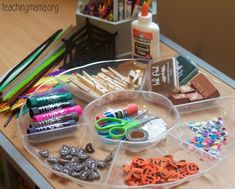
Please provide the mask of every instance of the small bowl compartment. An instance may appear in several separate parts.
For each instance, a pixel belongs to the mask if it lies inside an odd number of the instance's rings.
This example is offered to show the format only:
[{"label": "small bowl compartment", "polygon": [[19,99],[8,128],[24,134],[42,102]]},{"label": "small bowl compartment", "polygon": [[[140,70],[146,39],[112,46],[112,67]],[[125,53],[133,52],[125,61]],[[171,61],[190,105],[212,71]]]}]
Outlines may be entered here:
[{"label": "small bowl compartment", "polygon": [[[131,91],[125,90],[127,91],[118,91],[107,94],[96,100],[88,104],[84,110],[82,118],[83,122],[87,124],[91,135],[95,138],[99,138],[105,143],[109,143],[109,144],[122,142],[126,143],[131,146],[133,150],[140,150],[141,148],[145,148],[152,144],[156,142],[175,126],[179,120],[179,114],[177,110],[167,98],[159,94],[151,92],[145,91]],[[149,140],[140,142],[135,142],[124,140],[119,140],[108,138],[98,134],[96,129],[94,125],[96,120],[96,116],[104,113],[105,112],[111,112],[124,107],[129,103],[134,103],[139,106],[139,111],[148,110],[147,116],[152,115],[156,116],[161,119],[165,122],[165,127],[163,130],[161,125],[156,124],[152,124],[149,131],[148,129],[149,134],[153,135]]]},{"label": "small bowl compartment", "polygon": [[[71,180],[78,183],[95,184],[100,183],[98,184],[104,183],[110,170],[113,161],[109,162],[106,163],[105,167],[101,169],[99,167],[98,170],[100,177],[101,178],[90,181],[86,180],[82,180],[74,177],[61,171],[54,170],[52,167],[53,165],[49,163],[48,164],[47,158],[42,157],[39,153],[40,151],[47,150],[49,151],[49,157],[55,157],[59,159],[61,159],[60,150],[64,144],[65,145],[71,147],[76,147],[76,148],[80,147],[84,149],[88,143],[91,143],[95,151],[94,153],[90,154],[91,153],[86,153],[91,157],[88,157],[97,160],[104,160],[111,152],[114,158],[116,156],[116,152],[117,146],[113,145],[108,145],[97,142],[89,133],[87,130],[87,126],[85,125],[81,125],[81,128],[79,132],[74,132],[74,136],[69,136],[65,138],[59,139],[57,139],[53,141],[42,142],[37,144],[35,143],[29,143],[27,139],[24,138],[28,136],[25,136],[21,139],[26,150],[36,158],[41,164],[49,169],[54,173],[58,175],[62,176]],[[76,158],[76,155],[74,155],[73,158]],[[76,159],[71,159],[74,160]]]},{"label": "small bowl compartment", "polygon": [[[218,142],[218,149],[215,147],[218,151],[215,155],[219,158],[225,158],[231,151],[234,147],[235,141],[235,126],[234,128],[235,120],[234,116],[235,114],[235,106],[234,104],[235,100],[234,96],[229,98],[221,99],[218,101],[214,102],[212,106],[207,107],[207,109],[200,109],[202,108],[192,110],[188,112],[181,114],[181,120],[179,126],[174,129],[171,133],[182,140],[187,147],[197,151],[206,152],[203,148],[200,143],[204,145],[204,141],[207,143],[211,142],[211,146],[212,146]],[[222,125],[217,128],[214,120],[218,120],[218,118],[222,118]],[[212,140],[208,142],[207,138],[211,139],[211,134],[213,135]],[[216,126],[217,130],[212,129]],[[209,124],[208,121],[212,121]],[[225,130],[222,129],[224,126]],[[224,138],[219,138],[222,136]],[[203,126],[199,125],[203,124]],[[216,141],[213,143],[212,141]],[[195,142],[194,137],[196,140]],[[209,125],[212,124],[212,126]]]},{"label": "small bowl compartment", "polygon": [[[166,188],[171,187],[196,178],[200,176],[208,171],[220,162],[220,160],[207,154],[208,155],[204,155],[197,153],[192,153],[191,151],[187,151],[182,145],[182,141],[178,139],[172,135],[167,135],[165,139],[162,140],[158,143],[151,147],[138,152],[134,152],[130,150],[130,149],[125,143],[121,143],[118,149],[118,152],[114,162],[113,161],[112,169],[107,180],[107,185],[117,186],[120,188],[146,188],[155,187]],[[126,184],[124,178],[125,175],[123,171],[123,165],[131,164],[133,157],[139,157],[143,159],[153,158],[160,157],[167,155],[172,155],[174,160],[177,161],[184,160],[188,162],[193,162],[199,165],[199,170],[196,174],[187,176],[187,177],[175,181],[149,185],[144,185],[131,187]]]}]

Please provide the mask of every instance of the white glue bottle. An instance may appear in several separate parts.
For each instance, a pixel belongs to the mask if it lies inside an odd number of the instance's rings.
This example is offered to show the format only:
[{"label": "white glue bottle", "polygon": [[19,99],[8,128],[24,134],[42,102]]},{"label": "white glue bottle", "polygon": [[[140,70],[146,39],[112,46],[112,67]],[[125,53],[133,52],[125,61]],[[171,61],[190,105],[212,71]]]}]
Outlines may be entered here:
[{"label": "white glue bottle", "polygon": [[145,1],[142,6],[142,10],[138,15],[138,19],[133,21],[131,24],[131,30],[132,50],[132,57],[135,58],[140,58],[156,60],[160,55],[160,45],[159,26],[153,22],[152,21],[152,14],[148,12],[148,5]]}]

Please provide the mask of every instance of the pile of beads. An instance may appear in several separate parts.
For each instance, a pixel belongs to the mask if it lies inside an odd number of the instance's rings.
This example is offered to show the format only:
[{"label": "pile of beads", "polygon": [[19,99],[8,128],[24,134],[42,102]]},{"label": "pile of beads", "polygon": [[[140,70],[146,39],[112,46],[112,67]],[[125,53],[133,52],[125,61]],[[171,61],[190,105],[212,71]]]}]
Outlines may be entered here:
[{"label": "pile of beads", "polygon": [[221,153],[220,152],[222,145],[227,143],[228,138],[228,134],[227,129],[224,124],[224,121],[222,117],[219,117],[212,120],[199,122],[189,122],[185,124],[196,134],[192,138],[187,140],[187,142],[194,145],[198,148],[200,148],[209,153],[212,155],[217,156]]},{"label": "pile of beads", "polygon": [[172,182],[186,177],[195,174],[199,171],[199,167],[198,164],[192,162],[188,162],[184,160],[176,161],[175,161],[171,155],[167,155],[165,156],[152,158],[146,159],[146,160],[139,157],[134,157],[132,160],[131,164],[124,165],[123,167],[123,171],[125,175],[124,179],[125,179],[126,184],[130,186],[136,186],[152,184],[158,184],[168,182]]},{"label": "pile of beads", "polygon": [[111,153],[103,160],[96,160],[91,157],[90,154],[94,153],[95,151],[91,143],[88,143],[84,149],[80,147],[77,147],[64,145],[60,148],[59,153],[59,157],[51,156],[49,150],[46,149],[44,150],[39,151],[39,155],[43,158],[47,160],[48,164],[55,170],[79,179],[89,181],[95,180],[100,178],[100,174],[98,169],[102,169],[106,167],[108,163],[112,161],[112,153]]}]

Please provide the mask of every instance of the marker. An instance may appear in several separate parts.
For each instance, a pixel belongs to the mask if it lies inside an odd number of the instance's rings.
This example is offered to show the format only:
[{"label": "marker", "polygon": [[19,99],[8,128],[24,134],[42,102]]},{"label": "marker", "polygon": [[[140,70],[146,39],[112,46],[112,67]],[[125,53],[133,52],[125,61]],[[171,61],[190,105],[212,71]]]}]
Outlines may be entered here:
[{"label": "marker", "polygon": [[74,120],[69,120],[69,121],[61,123],[58,123],[46,126],[39,127],[33,128],[28,128],[27,130],[27,134],[30,134],[40,132],[51,130],[52,130],[65,127],[69,126],[76,125],[76,121]]},{"label": "marker", "polygon": [[50,104],[61,102],[65,101],[72,100],[73,95],[69,92],[65,92],[67,93],[61,93],[45,96],[34,97],[28,98],[26,102],[28,107],[37,107]]},{"label": "marker", "polygon": [[55,110],[44,114],[37,115],[33,117],[33,120],[37,122],[41,121],[55,117],[67,114],[73,112],[77,112],[78,115],[81,115],[82,113],[82,109],[80,105],[76,105],[76,106],[69,107],[62,109]]},{"label": "marker", "polygon": [[58,109],[66,108],[67,107],[74,106],[77,104],[73,101],[75,100],[70,100],[70,101],[58,103],[46,105],[46,106],[37,107],[33,107],[29,109],[29,113],[32,119],[33,116],[41,114],[50,112],[51,111]]},{"label": "marker", "polygon": [[123,0],[119,0],[118,5],[118,20],[120,21],[124,19],[124,4]]},{"label": "marker", "polygon": [[29,124],[29,128],[38,127],[45,126],[57,123],[65,122],[69,120],[73,120],[78,121],[79,117],[77,113],[76,112],[72,112],[72,113],[67,114],[56,117],[55,117],[41,121],[37,122],[34,122]]},{"label": "marker", "polygon": [[132,13],[132,17],[136,17],[138,15],[138,11],[139,13],[141,9],[140,4],[140,0],[136,0],[136,2]]},{"label": "marker", "polygon": [[53,88],[48,91],[43,92],[38,94],[37,93],[33,96],[35,97],[44,96],[49,95],[47,96],[61,93],[69,92],[67,90],[64,86],[59,85]]},{"label": "marker", "polygon": [[106,112],[100,115],[96,116],[96,120],[100,119],[104,117],[109,117],[122,118],[130,116],[135,114],[138,113],[138,106],[134,103],[130,104],[128,104],[125,108],[116,110],[112,112]]},{"label": "marker", "polygon": [[125,18],[127,19],[131,18],[132,2],[132,0],[128,0],[126,5],[126,9]]}]

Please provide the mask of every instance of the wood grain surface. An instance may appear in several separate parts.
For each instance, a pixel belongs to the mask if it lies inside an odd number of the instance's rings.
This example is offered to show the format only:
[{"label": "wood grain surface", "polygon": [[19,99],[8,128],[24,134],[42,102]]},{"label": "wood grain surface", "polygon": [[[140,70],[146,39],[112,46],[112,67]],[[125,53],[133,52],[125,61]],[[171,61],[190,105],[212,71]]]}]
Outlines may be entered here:
[{"label": "wood grain surface", "polygon": [[[51,1],[47,0],[31,1],[21,0],[20,3],[41,3],[45,4],[54,3],[59,5],[59,13],[49,12],[29,12],[28,14],[21,12],[7,12],[0,9],[0,76],[4,74],[7,70],[19,62],[28,54],[40,44],[58,28],[64,28],[69,25],[76,23],[75,11],[77,4],[76,0],[59,0]],[[185,189],[187,188],[196,189],[200,188],[213,189],[231,189],[235,187],[235,181],[234,177],[235,173],[235,151],[232,151],[229,157],[212,170],[199,178],[176,187],[175,188]],[[25,150],[20,140],[17,129],[17,120],[13,119],[7,127],[3,129],[3,125],[9,114],[0,114],[0,130],[24,156],[48,181],[54,188],[80,188],[81,186],[51,173],[48,169],[44,168],[38,161]],[[177,53],[165,45],[161,44],[161,53],[164,55],[172,55]],[[6,1],[0,0],[0,6],[4,3],[13,3],[16,1]],[[224,83],[224,87],[228,91],[228,86]],[[89,187],[85,186],[83,187],[87,188]],[[98,189],[98,186],[94,187]]]}]

